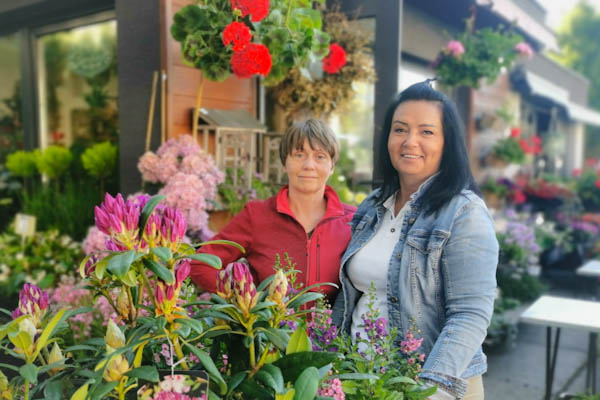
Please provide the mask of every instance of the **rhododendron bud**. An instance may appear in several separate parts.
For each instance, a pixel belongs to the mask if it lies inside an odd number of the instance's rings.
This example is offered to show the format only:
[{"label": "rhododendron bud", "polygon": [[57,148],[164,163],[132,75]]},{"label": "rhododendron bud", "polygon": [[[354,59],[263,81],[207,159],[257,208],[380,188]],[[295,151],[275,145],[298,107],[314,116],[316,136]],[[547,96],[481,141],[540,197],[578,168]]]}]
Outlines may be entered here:
[{"label": "rhododendron bud", "polygon": [[36,327],[31,317],[27,317],[20,321],[18,325],[21,332],[24,332],[28,334],[30,338],[32,343],[36,340],[35,339],[37,331]]},{"label": "rhododendron bud", "polygon": [[108,319],[107,328],[105,339],[106,344],[114,349],[118,349],[124,346],[126,342],[125,337],[123,333],[120,328],[116,325],[112,319]]},{"label": "rhododendron bud", "polygon": [[[63,354],[60,348],[56,342],[54,342],[52,349],[49,355],[48,362],[49,364],[63,361],[65,359]],[[65,368],[66,367],[56,367],[49,370],[49,374],[53,375],[59,372]]]},{"label": "rhododendron bud", "polygon": [[344,49],[340,45],[336,43],[331,43],[329,47],[329,54],[323,59],[322,64],[323,70],[330,74],[334,74],[338,72],[346,63],[346,53]]},{"label": "rhododendron bud", "polygon": [[155,296],[158,303],[160,303],[164,302],[164,292],[161,285],[157,285],[155,291]]},{"label": "rhododendron bud", "polygon": [[283,300],[287,292],[288,286],[288,282],[287,278],[282,270],[278,270],[274,278],[269,287],[269,294],[268,298],[283,307]]},{"label": "rhododendron bud", "polygon": [[119,381],[123,375],[129,371],[129,364],[126,358],[121,355],[118,355],[111,358],[104,372],[103,377],[107,382]]},{"label": "rhododendron bud", "polygon": [[116,304],[117,310],[120,314],[120,315],[126,319],[129,318],[129,300],[128,296],[126,292],[122,287],[117,297],[117,301]]},{"label": "rhododendron bud", "polygon": [[233,286],[232,288],[233,282],[232,278],[233,272],[232,274],[233,265],[229,264],[226,268],[220,271],[218,277],[216,284],[217,294],[226,300],[229,300],[233,295]]},{"label": "rhododendron bud", "polygon": [[49,303],[48,293],[42,290],[34,284],[26,283],[19,294],[19,307],[13,311],[12,314],[13,319],[17,318],[22,315],[32,315],[34,326],[39,327],[42,319],[46,313]]},{"label": "rhododendron bud", "polygon": [[170,301],[173,300],[175,292],[173,285],[168,285],[166,289],[166,299]]},{"label": "rhododendron bud", "polygon": [[448,53],[454,57],[457,57],[461,55],[465,52],[465,49],[463,45],[460,41],[455,40],[451,40],[446,44],[445,49]]},{"label": "rhododendron bud", "polygon": [[188,276],[189,276],[191,268],[189,261],[183,261],[179,266],[176,271],[175,274],[176,282],[176,286],[179,287]]}]

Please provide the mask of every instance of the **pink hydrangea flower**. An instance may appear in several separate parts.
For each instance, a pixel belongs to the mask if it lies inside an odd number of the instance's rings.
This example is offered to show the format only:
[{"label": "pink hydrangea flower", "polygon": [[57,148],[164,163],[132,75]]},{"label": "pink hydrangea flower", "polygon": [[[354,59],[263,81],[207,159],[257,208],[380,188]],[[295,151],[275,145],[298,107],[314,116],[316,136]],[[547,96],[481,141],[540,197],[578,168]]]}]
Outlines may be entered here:
[{"label": "pink hydrangea flower", "polygon": [[446,44],[445,49],[448,52],[454,57],[457,57],[461,55],[465,52],[465,49],[463,45],[460,41],[455,40],[451,40]]},{"label": "pink hydrangea flower", "polygon": [[93,226],[88,229],[87,235],[82,244],[85,254],[89,255],[93,253],[97,253],[102,252],[107,250],[106,246],[106,242],[109,238],[109,236],[99,230],[96,226]]}]

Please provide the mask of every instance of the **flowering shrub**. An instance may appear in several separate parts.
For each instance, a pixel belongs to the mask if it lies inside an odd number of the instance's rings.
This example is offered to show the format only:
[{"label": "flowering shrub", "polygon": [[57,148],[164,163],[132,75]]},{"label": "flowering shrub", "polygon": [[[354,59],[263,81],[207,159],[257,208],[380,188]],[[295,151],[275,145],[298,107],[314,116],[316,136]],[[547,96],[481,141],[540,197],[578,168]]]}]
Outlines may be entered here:
[{"label": "flowering shrub", "polygon": [[591,212],[600,212],[600,163],[593,159],[591,159],[586,161],[584,170],[579,172],[578,176],[575,182],[575,188],[577,193],[581,200],[586,211]]},{"label": "flowering shrub", "polygon": [[474,29],[474,17],[469,17],[466,22],[466,30],[455,39],[448,42],[438,55],[433,64],[437,76],[442,80],[444,84],[452,87],[462,85],[478,88],[482,78],[487,78],[488,82],[493,83],[504,67],[509,69],[518,54],[529,54],[526,49],[521,37],[517,34],[502,28],[496,30],[491,28]]},{"label": "flowering shrub", "polygon": [[24,282],[34,283],[43,288],[55,287],[63,275],[73,275],[73,267],[83,256],[81,246],[78,242],[73,241],[69,236],[60,234],[57,230],[53,230],[42,232],[36,232],[34,236],[24,239],[9,229],[0,235],[0,292],[7,297],[18,293]]},{"label": "flowering shrub", "polygon": [[[248,78],[257,74],[265,77],[264,83],[268,85],[275,84],[283,79],[292,67],[306,65],[311,57],[321,59],[328,53],[329,37],[321,31],[321,12],[312,7],[313,2],[308,0],[214,0],[195,5],[190,5],[183,8],[175,14],[171,31],[172,36],[181,43],[183,58],[189,63],[203,71],[203,75],[210,80],[221,81],[228,77],[231,71],[240,78]],[[332,57],[339,66],[340,56],[336,48]]]},{"label": "flowering shrub", "polygon": [[513,127],[509,137],[500,139],[494,146],[492,149],[494,156],[507,163],[522,164],[525,160],[527,155],[535,155],[540,154],[542,150],[541,145],[541,139],[537,136],[532,136],[528,138],[521,137],[521,130],[517,127]]},{"label": "flowering shrub", "polygon": [[159,194],[166,196],[165,203],[171,207],[177,208],[184,215],[189,231],[200,231],[207,228],[208,218],[206,211],[210,209],[217,192],[217,187],[224,179],[224,174],[217,168],[211,156],[205,153],[193,138],[189,135],[182,135],[177,138],[169,140],[162,144],[156,153],[146,152],[139,160],[138,167],[145,181],[165,185],[159,190]]},{"label": "flowering shrub", "polygon": [[[375,290],[372,284],[369,294],[368,311],[361,316],[362,321],[358,326],[365,332],[365,338],[361,335],[352,338],[345,334],[336,335],[333,341],[336,350],[344,354],[345,358],[334,362],[335,373],[329,376],[330,389],[335,379],[343,379],[341,386],[347,400],[383,398],[424,399],[436,392],[437,387],[425,387],[419,380],[419,374],[426,355],[419,351],[423,340],[415,336],[414,329],[406,331],[404,337],[400,337],[400,346],[396,346],[395,342],[400,334],[395,327],[388,332],[386,319],[380,316],[379,310],[374,308]],[[325,331],[327,320],[320,319],[320,328],[312,331],[316,333]],[[311,336],[313,343],[324,343],[319,334]]]}]

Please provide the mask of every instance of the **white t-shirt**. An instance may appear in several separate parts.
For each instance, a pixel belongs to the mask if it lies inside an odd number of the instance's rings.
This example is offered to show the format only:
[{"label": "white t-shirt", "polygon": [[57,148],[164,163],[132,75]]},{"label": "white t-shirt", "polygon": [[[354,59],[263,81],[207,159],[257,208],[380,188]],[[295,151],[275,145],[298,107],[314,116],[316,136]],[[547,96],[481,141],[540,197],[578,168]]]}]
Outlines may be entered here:
[{"label": "white t-shirt", "polygon": [[[369,300],[368,294],[372,281],[375,286],[375,309],[379,309],[379,316],[389,320],[387,302],[387,277],[388,269],[394,248],[398,242],[404,217],[410,208],[410,201],[405,204],[396,216],[394,216],[395,196],[394,194],[382,204],[386,209],[382,222],[378,230],[374,235],[349,261],[347,272],[349,278],[355,288],[363,293],[353,311],[351,331],[353,342],[358,331],[363,339],[367,338],[364,328],[357,326],[363,323],[361,316],[368,311],[367,305]],[[365,350],[359,347],[360,352]]]}]

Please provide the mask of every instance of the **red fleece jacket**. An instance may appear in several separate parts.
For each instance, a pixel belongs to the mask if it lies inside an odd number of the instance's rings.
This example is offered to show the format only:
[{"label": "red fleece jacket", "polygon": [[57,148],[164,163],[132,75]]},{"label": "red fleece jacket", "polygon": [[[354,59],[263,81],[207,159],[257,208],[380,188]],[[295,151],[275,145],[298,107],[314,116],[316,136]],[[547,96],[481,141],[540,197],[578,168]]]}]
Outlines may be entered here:
[{"label": "red fleece jacket", "polygon": [[[198,252],[213,254],[220,257],[224,266],[243,257],[247,259],[254,276],[260,282],[274,273],[274,267],[277,253],[282,257],[286,252],[296,264],[295,269],[300,271],[297,276],[297,280],[306,286],[323,282],[331,282],[339,285],[339,271],[341,258],[350,240],[351,234],[349,223],[357,208],[342,203],[333,189],[327,186],[325,190],[327,205],[325,214],[314,230],[310,238],[294,216],[290,208],[288,198],[288,187],[284,186],[277,195],[263,201],[255,201],[247,203],[244,209],[219,233],[212,238],[229,240],[240,244],[246,251],[245,255],[235,247],[224,245],[209,245],[200,247]],[[204,289],[212,292],[216,291],[216,282],[218,271],[202,263],[193,261],[191,271],[191,278],[196,284]],[[337,290],[330,286],[323,286],[322,291],[331,299]]]}]

